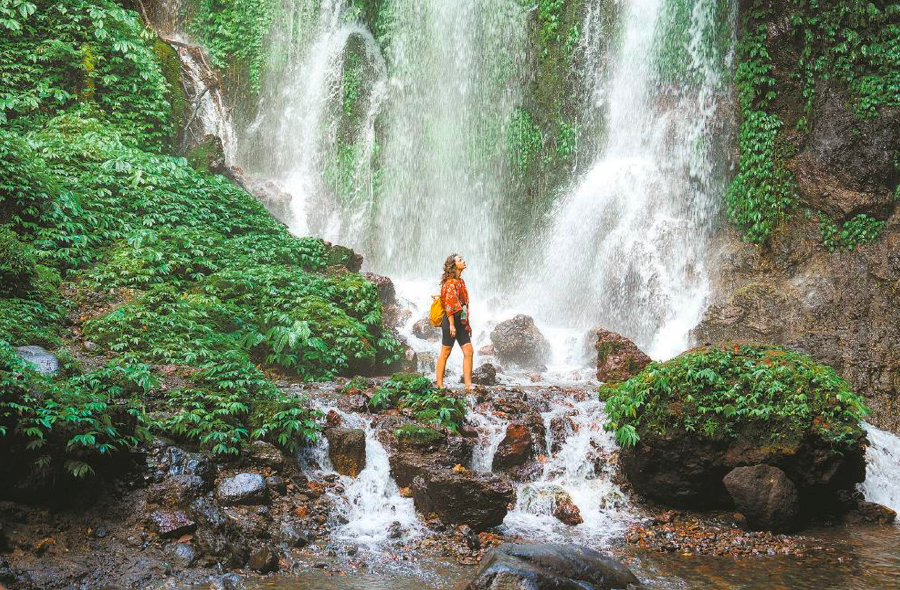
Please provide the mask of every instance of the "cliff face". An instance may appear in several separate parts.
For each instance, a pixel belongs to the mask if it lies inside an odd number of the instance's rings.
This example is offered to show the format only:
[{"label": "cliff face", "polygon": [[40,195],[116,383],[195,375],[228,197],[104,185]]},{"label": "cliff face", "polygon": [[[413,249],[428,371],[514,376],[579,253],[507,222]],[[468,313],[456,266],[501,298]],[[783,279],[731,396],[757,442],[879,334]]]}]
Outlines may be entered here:
[{"label": "cliff face", "polygon": [[[795,200],[766,242],[759,246],[743,242],[739,230],[728,227],[719,238],[720,266],[715,278],[714,299],[693,336],[699,343],[726,340],[772,342],[803,351],[834,367],[859,391],[867,396],[873,411],[870,421],[880,427],[900,432],[900,296],[900,215],[898,186],[900,143],[900,93],[895,88],[870,105],[857,86],[862,78],[885,81],[890,88],[900,74],[890,59],[877,63],[861,63],[851,76],[825,69],[812,78],[803,73],[803,64],[834,52],[834,39],[811,37],[811,16],[803,13],[802,2],[743,2],[741,8],[744,18],[742,35],[760,25],[765,27],[764,47],[770,58],[773,94],[765,109],[783,122],[776,138],[775,165],[787,170]],[[884,6],[888,29],[897,30],[900,11]],[[852,32],[854,24],[842,23]]]}]

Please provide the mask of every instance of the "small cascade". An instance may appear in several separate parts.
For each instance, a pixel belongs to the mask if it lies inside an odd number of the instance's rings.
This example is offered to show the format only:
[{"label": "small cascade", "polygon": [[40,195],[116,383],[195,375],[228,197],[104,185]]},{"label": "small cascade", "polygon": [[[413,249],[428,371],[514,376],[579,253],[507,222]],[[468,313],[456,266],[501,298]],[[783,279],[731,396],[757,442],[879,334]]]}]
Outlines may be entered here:
[{"label": "small cascade", "polygon": [[[401,497],[399,488],[391,477],[388,453],[377,437],[377,433],[365,416],[346,413],[334,408],[319,408],[325,411],[334,411],[338,413],[347,427],[364,429],[366,440],[366,465],[357,477],[340,476],[345,490],[342,496],[336,496],[337,505],[342,512],[342,525],[333,532],[333,539],[370,546],[380,545],[390,538],[392,525],[397,522],[405,540],[422,533],[422,526],[417,517],[412,499]],[[322,471],[334,472],[328,457],[327,440],[323,436],[315,448],[308,451],[305,459],[310,465],[317,464]]]},{"label": "small cascade", "polygon": [[191,105],[191,109],[181,139],[181,150],[185,151],[191,146],[199,145],[208,134],[217,137],[221,140],[226,166],[234,165],[237,142],[229,110],[226,105],[217,74],[213,69],[204,49],[187,41],[182,36],[166,40],[176,48],[183,67],[183,82]]},{"label": "small cascade", "polygon": [[864,482],[859,486],[867,501],[875,502],[887,506],[896,511],[900,512],[900,463],[900,437],[864,423],[865,428],[870,444],[866,452],[866,477]]},{"label": "small cascade", "polygon": [[477,407],[474,398],[470,396],[467,400],[469,407],[466,420],[479,432],[479,440],[473,451],[471,468],[476,472],[487,473],[492,471],[493,460],[497,450],[505,435],[509,421],[494,414]]},{"label": "small cascade", "polygon": [[[518,485],[516,505],[504,521],[504,525],[511,533],[537,539],[574,539],[601,545],[622,531],[635,519],[625,495],[612,480],[614,465],[613,461],[618,451],[612,435],[602,428],[605,418],[602,402],[591,397],[582,401],[563,399],[553,400],[551,409],[542,414],[547,434],[547,445],[542,473],[536,481]],[[578,507],[583,522],[575,526],[565,525],[554,516],[554,510],[561,500],[569,500]]]}]

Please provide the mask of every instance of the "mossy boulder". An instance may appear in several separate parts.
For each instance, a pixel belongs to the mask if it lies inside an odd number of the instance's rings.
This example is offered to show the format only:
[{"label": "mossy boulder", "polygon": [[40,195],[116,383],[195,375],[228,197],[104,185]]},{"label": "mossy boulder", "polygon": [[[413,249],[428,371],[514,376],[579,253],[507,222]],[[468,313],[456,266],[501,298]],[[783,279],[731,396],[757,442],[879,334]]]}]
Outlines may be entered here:
[{"label": "mossy boulder", "polygon": [[695,349],[664,363],[652,363],[630,380],[601,388],[608,415],[607,429],[614,430],[621,445],[620,468],[639,494],[666,505],[706,508],[729,507],[732,502],[721,479],[736,467],[763,464],[780,468],[797,487],[803,506],[810,514],[841,509],[841,498],[865,478],[865,435],[859,420],[867,411],[864,402],[832,368],[817,363],[805,355],[772,346],[725,344]]}]

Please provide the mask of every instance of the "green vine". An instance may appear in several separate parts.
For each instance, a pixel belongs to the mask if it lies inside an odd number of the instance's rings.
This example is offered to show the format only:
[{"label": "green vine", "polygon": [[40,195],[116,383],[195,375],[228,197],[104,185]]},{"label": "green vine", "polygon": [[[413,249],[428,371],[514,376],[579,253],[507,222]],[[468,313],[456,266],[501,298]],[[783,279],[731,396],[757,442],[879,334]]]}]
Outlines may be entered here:
[{"label": "green vine", "polygon": [[819,229],[823,244],[831,253],[838,250],[847,251],[853,250],[856,246],[874,241],[881,235],[886,225],[884,221],[879,220],[864,214],[860,214],[843,223],[840,227],[829,217],[824,214],[819,214]]}]

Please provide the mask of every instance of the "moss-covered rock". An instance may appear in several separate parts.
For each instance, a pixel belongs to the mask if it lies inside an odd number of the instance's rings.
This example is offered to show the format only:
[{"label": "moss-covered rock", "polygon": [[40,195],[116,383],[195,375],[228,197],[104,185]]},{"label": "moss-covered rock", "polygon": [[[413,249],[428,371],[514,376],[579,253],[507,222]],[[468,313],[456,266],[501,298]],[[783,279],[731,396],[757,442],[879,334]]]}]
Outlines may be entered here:
[{"label": "moss-covered rock", "polygon": [[746,465],[767,464],[781,468],[797,486],[804,505],[812,511],[836,508],[842,491],[851,491],[865,476],[865,435],[859,421],[867,411],[864,402],[832,368],[816,363],[808,356],[773,346],[727,344],[696,349],[665,363],[652,363],[631,380],[601,388],[609,419],[607,424],[622,445],[621,468],[638,493],[665,504],[708,507],[727,506],[730,501],[721,479],[733,468]]},{"label": "moss-covered rock", "polygon": [[153,49],[159,63],[164,78],[168,87],[166,95],[171,105],[169,120],[170,126],[173,131],[173,135],[170,139],[173,147],[179,133],[184,127],[189,116],[190,103],[181,81],[181,74],[182,64],[177,52],[173,47],[158,37],[153,44]]}]

